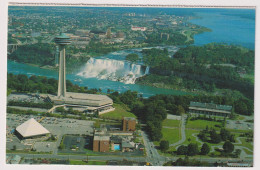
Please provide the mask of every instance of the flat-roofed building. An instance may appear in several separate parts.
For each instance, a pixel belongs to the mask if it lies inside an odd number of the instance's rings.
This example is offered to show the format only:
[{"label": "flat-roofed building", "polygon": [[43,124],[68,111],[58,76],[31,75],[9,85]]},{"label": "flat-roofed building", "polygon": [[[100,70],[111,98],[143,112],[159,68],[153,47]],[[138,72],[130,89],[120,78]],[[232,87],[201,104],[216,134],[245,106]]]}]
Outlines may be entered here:
[{"label": "flat-roofed building", "polygon": [[124,141],[122,143],[122,152],[126,152],[133,151],[135,148],[135,143],[134,142]]},{"label": "flat-roofed building", "polygon": [[93,141],[93,151],[96,152],[108,152],[109,150],[109,145],[110,137],[108,136],[103,136],[95,135]]},{"label": "flat-roofed building", "polygon": [[136,127],[136,119],[132,117],[124,117],[122,121],[122,127],[123,131],[135,131],[136,129],[135,125]]},{"label": "flat-roofed building", "polygon": [[226,117],[230,115],[232,111],[232,106],[224,105],[219,105],[212,103],[206,103],[194,102],[190,102],[189,111],[190,114],[204,115],[213,116],[222,116]]},{"label": "flat-roofed building", "polygon": [[81,107],[86,109],[86,112],[91,113],[95,113],[97,110],[99,114],[105,113],[109,111],[113,111],[115,109],[111,106],[113,105],[113,100],[107,96],[106,95],[88,94],[84,93],[80,93],[66,92],[66,97],[61,97],[63,98],[53,95],[48,95],[46,99],[52,102],[57,105],[65,105],[69,107]]}]

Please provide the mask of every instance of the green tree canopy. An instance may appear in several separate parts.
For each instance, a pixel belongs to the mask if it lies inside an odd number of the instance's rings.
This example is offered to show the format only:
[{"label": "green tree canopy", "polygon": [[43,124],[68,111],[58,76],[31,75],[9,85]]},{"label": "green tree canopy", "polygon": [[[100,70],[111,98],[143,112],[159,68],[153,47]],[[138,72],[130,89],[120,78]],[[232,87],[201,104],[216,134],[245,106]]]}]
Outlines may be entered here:
[{"label": "green tree canopy", "polygon": [[160,143],[160,149],[164,152],[168,150],[169,148],[169,141],[165,140],[162,140]]},{"label": "green tree canopy", "polygon": [[193,156],[199,154],[199,152],[198,145],[194,143],[190,143],[188,146],[187,156],[188,155],[189,156]]},{"label": "green tree canopy", "polygon": [[128,54],[126,57],[126,60],[133,62],[137,62],[139,58],[139,56],[137,54],[133,53],[132,54]]},{"label": "green tree canopy", "polygon": [[230,153],[234,151],[234,146],[230,141],[226,141],[223,145],[224,152],[226,153]]},{"label": "green tree canopy", "polygon": [[210,152],[210,148],[208,144],[206,143],[205,142],[202,146],[200,154],[202,155],[206,155]]}]

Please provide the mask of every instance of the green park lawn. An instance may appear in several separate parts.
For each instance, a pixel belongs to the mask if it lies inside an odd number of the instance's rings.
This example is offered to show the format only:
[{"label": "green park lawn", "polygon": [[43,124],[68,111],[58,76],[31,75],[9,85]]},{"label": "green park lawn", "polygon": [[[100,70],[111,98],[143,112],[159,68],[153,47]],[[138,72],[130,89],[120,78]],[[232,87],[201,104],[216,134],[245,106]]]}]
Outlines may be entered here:
[{"label": "green park lawn", "polygon": [[253,151],[252,153],[250,150],[243,148],[244,152],[249,155],[253,155]]},{"label": "green park lawn", "polygon": [[240,138],[240,139],[242,143],[243,144],[234,144],[237,146],[242,146],[246,147],[251,150],[253,150],[253,146],[251,142],[246,142],[246,138]]},{"label": "green park lawn", "polygon": [[214,126],[217,125],[222,125],[220,124],[222,123],[213,121],[201,120],[192,120],[194,121],[189,120],[186,125],[186,128],[191,129],[205,129],[208,124],[208,128],[210,128],[211,127],[216,129],[217,130],[220,128]]},{"label": "green park lawn", "polygon": [[179,127],[180,125],[180,120],[179,120],[165,119],[162,124],[163,126],[172,127]]},{"label": "green park lawn", "polygon": [[[198,134],[200,132],[197,130],[186,129],[185,132],[186,136],[186,140],[184,141],[185,142],[180,145],[188,145],[190,143],[197,143],[195,142],[199,143],[195,140],[197,139],[193,136],[191,135],[195,133],[196,134]],[[190,142],[189,140],[190,138]]]},{"label": "green park lawn", "polygon": [[136,118],[136,117],[133,113],[129,112],[130,109],[119,104],[115,104],[112,106],[116,109],[114,111],[110,112],[100,115],[101,118],[114,119],[118,119],[118,120],[123,118],[124,117],[132,117]]},{"label": "green park lawn", "polygon": [[91,161],[85,162],[81,160],[70,160],[70,164],[73,165],[106,165],[106,162],[102,161]]},{"label": "green park lawn", "polygon": [[[181,137],[179,135],[179,129],[177,128],[162,128],[162,132],[163,136],[162,140],[166,140],[169,141],[169,144],[175,143],[175,142],[179,141]],[[156,141],[153,143],[158,146],[159,146],[160,142]]]}]

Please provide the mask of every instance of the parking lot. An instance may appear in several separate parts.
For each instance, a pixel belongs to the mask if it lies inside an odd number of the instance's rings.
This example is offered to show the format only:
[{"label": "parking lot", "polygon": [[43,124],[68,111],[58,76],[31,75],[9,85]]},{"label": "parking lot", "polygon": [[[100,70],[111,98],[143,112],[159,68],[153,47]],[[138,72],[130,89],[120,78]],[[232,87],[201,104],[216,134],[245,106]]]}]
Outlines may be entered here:
[{"label": "parking lot", "polygon": [[91,145],[93,139],[89,136],[85,136],[83,137],[81,136],[67,135],[64,138],[63,145],[64,143],[65,147],[64,151],[71,152],[69,151],[80,152],[84,152],[84,149]]},{"label": "parking lot", "polygon": [[80,120],[70,119],[66,118],[66,119],[61,118],[47,117],[40,122],[41,125],[51,132],[51,134],[59,138],[57,140],[56,142],[43,142],[47,139],[41,138],[44,139],[45,140],[38,139],[33,140],[35,139],[20,141],[14,134],[10,133],[13,132],[17,126],[21,125],[21,124],[30,119],[33,118],[37,121],[41,119],[43,117],[38,116],[28,115],[23,115],[7,114],[7,149],[12,149],[15,144],[17,149],[22,150],[27,149],[32,147],[37,150],[35,151],[45,152],[49,152],[55,150],[59,146],[59,142],[60,142],[63,135],[67,134],[86,135],[93,136],[93,121]]},{"label": "parking lot", "polygon": [[24,94],[16,93],[18,94],[14,93],[13,93],[11,94],[7,97],[8,102],[9,101],[14,101],[27,102],[42,103],[44,102],[44,100],[38,96],[36,95]]},{"label": "parking lot", "polygon": [[227,120],[226,124],[226,128],[231,129],[236,129],[245,130],[249,130],[253,129],[253,123],[243,121],[233,120]]}]

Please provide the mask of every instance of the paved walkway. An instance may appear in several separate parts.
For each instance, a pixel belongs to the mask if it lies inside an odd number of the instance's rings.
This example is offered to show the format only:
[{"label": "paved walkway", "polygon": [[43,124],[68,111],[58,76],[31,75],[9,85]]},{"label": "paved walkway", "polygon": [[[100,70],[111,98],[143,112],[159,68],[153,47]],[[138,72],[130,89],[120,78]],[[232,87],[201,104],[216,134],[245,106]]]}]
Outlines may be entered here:
[{"label": "paved walkway", "polygon": [[169,145],[171,146],[175,146],[179,145],[185,141],[186,139],[185,128],[185,124],[187,117],[187,115],[183,115],[182,119],[181,120],[181,140],[180,140],[177,142]]}]

